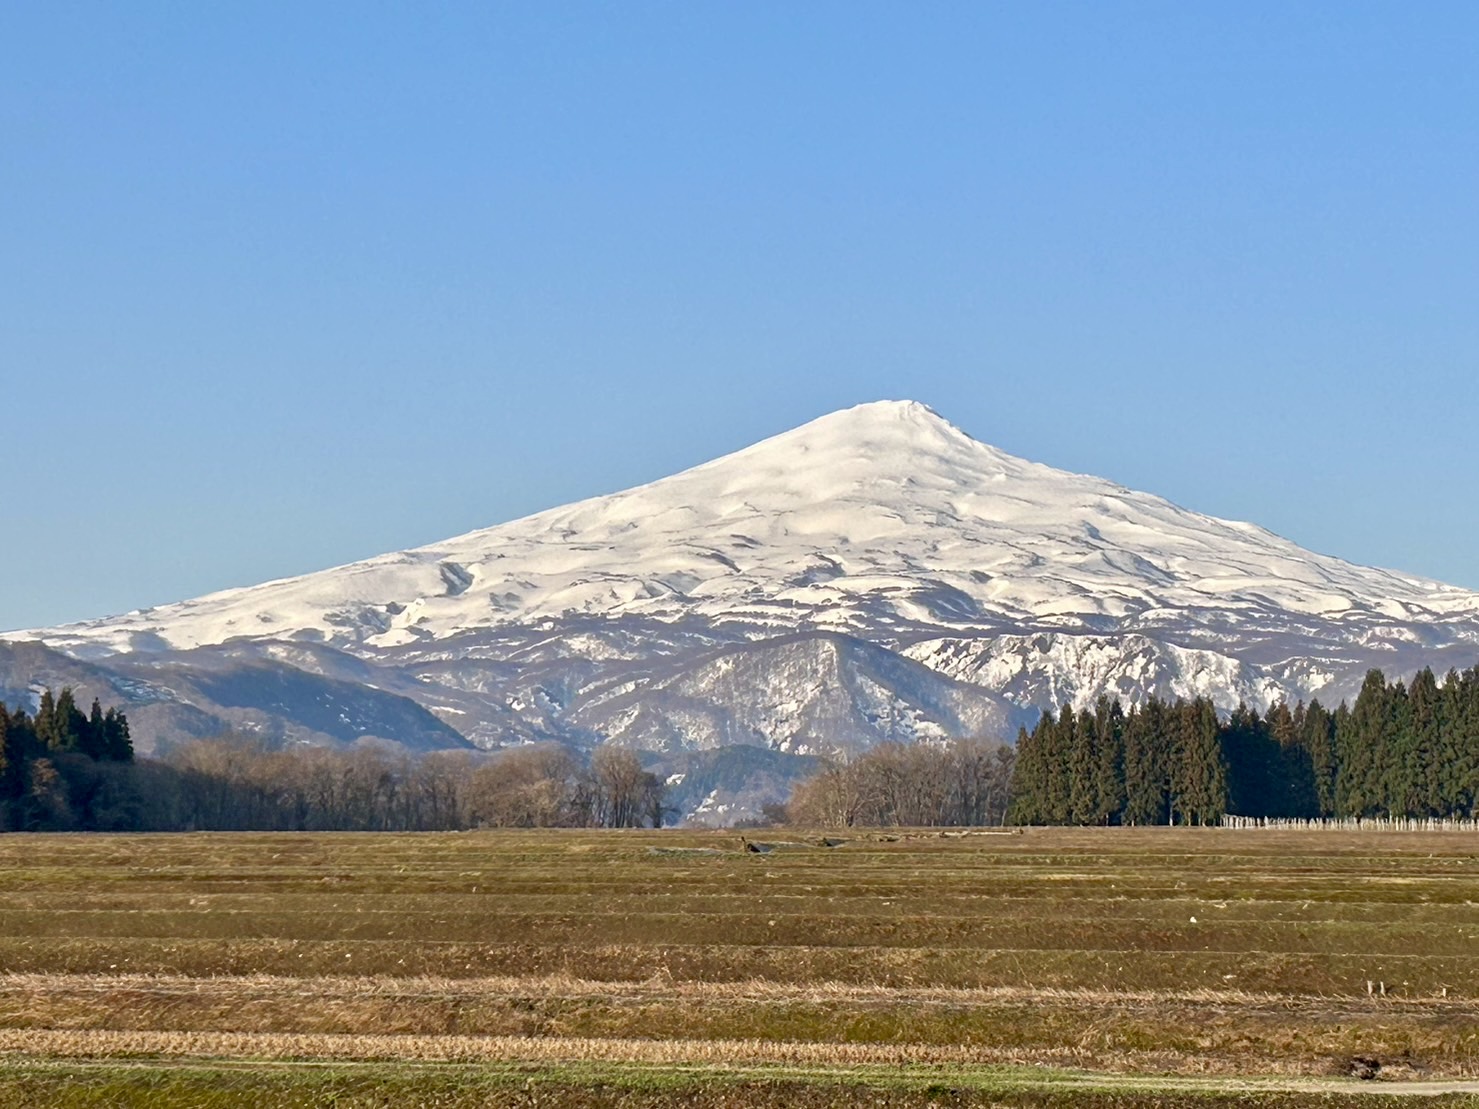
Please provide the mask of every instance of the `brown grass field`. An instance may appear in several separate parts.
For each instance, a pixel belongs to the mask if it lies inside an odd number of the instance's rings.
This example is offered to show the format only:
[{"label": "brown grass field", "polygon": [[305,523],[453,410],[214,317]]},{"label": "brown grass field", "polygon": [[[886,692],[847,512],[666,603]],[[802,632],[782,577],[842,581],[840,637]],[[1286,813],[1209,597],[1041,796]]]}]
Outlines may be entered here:
[{"label": "brown grass field", "polygon": [[813,1105],[1336,1105],[1419,1098],[1424,1105],[1479,1105],[1479,839],[1474,834],[1190,829],[1030,829],[1020,834],[856,833],[834,848],[803,832],[751,833],[798,844],[755,855],[733,833],[548,831],[415,835],[325,834],[0,837],[0,1105],[134,1106]]}]

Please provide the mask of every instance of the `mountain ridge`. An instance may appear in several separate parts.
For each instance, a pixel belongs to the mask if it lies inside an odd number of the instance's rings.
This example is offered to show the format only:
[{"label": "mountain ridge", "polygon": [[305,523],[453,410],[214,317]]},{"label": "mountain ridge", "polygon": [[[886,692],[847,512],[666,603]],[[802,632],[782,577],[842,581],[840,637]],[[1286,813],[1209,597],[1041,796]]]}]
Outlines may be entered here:
[{"label": "mountain ridge", "polygon": [[[1210,696],[1221,707],[1351,695],[1370,666],[1401,673],[1434,663],[1465,667],[1479,660],[1479,593],[1314,553],[1255,525],[1208,516],[1110,481],[1030,462],[976,441],[919,402],[882,401],[843,410],[671,476],[409,550],[102,620],[13,634],[132,675],[165,667],[192,696],[223,686],[197,672],[265,665],[295,668],[318,678],[343,715],[420,747],[436,742],[434,730],[382,698],[407,698],[480,747],[552,740],[587,747],[608,741],[668,753],[741,745],[814,755],[860,750],[875,742],[984,734],[1006,738],[1043,708],[1115,695],[1133,704],[1147,696]],[[314,716],[305,691],[279,720],[282,736],[336,737],[345,729]],[[273,727],[261,703],[246,695],[255,727]]]},{"label": "mountain ridge", "polygon": [[[1196,513],[1157,496],[1017,458],[972,439],[920,403],[887,401],[846,409],[666,478],[408,550],[116,617],[15,634],[80,649],[182,648],[245,638],[321,637],[325,643],[391,647],[483,627],[575,613],[646,614],[671,619],[690,609],[709,617],[794,626],[797,609],[820,626],[844,627],[858,593],[913,592],[913,606],[901,599],[892,615],[967,625],[998,619],[1055,619],[1067,629],[1075,616],[1122,620],[1166,607],[1270,604],[1308,615],[1326,616],[1367,608],[1399,621],[1417,610],[1437,616],[1479,611],[1479,595],[1443,583],[1316,554],[1254,525]],[[744,590],[761,599],[746,606]]]}]

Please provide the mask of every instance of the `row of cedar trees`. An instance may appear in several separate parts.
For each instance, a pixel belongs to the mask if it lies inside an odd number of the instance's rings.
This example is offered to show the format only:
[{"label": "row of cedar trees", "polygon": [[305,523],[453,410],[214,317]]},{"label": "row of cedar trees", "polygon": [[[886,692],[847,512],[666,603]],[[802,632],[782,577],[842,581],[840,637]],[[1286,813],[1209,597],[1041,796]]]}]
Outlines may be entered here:
[{"label": "row of cedar trees", "polygon": [[1213,824],[1226,815],[1287,818],[1464,817],[1474,814],[1479,791],[1479,669],[1451,671],[1441,685],[1429,668],[1418,673],[1409,685],[1388,682],[1380,670],[1369,671],[1354,705],[1327,711],[1318,701],[1292,709],[1280,702],[1264,716],[1242,705],[1224,722],[1207,699],[1169,703],[1154,697],[1126,713],[1118,701],[1101,698],[1093,711],[1046,713],[1030,733],[1023,729],[1018,738],[1009,822],[1025,824]]},{"label": "row of cedar trees", "polygon": [[48,688],[42,694],[34,718],[20,709],[12,711],[0,702],[0,829],[50,826],[57,812],[70,811],[74,795],[87,808],[108,803],[98,765],[132,763],[134,754],[126,716],[112,707],[105,712],[95,698],[87,715],[78,708],[71,688],[64,688],[59,695]]}]

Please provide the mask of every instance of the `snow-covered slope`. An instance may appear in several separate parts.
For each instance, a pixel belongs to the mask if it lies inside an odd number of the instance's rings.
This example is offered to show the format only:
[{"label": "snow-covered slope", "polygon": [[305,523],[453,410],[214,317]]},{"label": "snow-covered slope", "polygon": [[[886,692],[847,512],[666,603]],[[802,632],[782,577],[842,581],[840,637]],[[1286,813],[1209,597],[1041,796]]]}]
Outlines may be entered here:
[{"label": "snow-covered slope", "polygon": [[993,689],[1017,705],[1045,707],[1069,703],[1085,709],[1103,695],[1135,704],[1151,694],[1168,700],[1208,697],[1228,708],[1241,701],[1263,710],[1286,694],[1281,684],[1252,665],[1213,651],[1184,648],[1133,633],[1114,636],[1086,634],[1040,633],[1033,635],[1006,635],[974,639],[946,638],[918,641],[904,650],[905,655],[960,681]]},{"label": "snow-covered slope", "polygon": [[708,620],[785,631],[803,625],[877,632],[880,628],[1029,622],[1067,629],[1157,628],[1177,618],[1218,624],[1270,614],[1347,625],[1353,636],[1408,621],[1430,622],[1479,614],[1479,596],[1451,586],[1316,555],[1258,527],[1193,513],[1161,498],[1022,460],[975,441],[917,402],[877,402],[842,411],[673,477],[420,548],[317,573],[43,633],[46,641],[73,649],[191,647],[236,637],[311,638],[346,647],[388,648],[431,641],[477,629],[577,614]]},{"label": "snow-covered slope", "polygon": [[572,720],[610,740],[651,749],[770,744],[796,754],[826,755],[886,740],[943,739],[960,735],[1009,735],[1019,715],[978,685],[962,683],[877,645],[830,633],[812,633],[739,644],[672,668],[667,674],[594,686],[584,694]]},{"label": "snow-covered slope", "polygon": [[1212,695],[1221,705],[1345,694],[1367,666],[1468,665],[1479,659],[1479,595],[1439,583],[1317,555],[1258,527],[1194,513],[1153,495],[1019,459],[974,440],[917,402],[876,402],[832,414],[733,454],[641,487],[565,506],[418,549],[128,615],[18,635],[91,659],[180,651],[345,671],[335,658],[353,656],[375,667],[378,685],[415,699],[481,745],[545,738],[622,742],[654,748],[706,748],[736,742],[818,752],[893,738],[1008,730],[1019,715],[1066,699],[1082,704],[1105,692],[1135,700],[1147,693]]}]

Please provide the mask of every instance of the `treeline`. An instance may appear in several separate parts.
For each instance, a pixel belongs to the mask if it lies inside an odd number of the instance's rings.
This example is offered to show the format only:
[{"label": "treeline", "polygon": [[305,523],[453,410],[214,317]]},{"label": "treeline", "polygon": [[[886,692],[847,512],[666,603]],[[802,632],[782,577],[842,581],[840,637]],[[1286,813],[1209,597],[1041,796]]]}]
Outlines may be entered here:
[{"label": "treeline", "polygon": [[555,745],[516,748],[489,755],[462,751],[434,752],[415,757],[383,747],[272,749],[226,737],[187,744],[149,766],[155,777],[153,812],[145,823],[154,827],[211,830],[355,831],[442,831],[489,827],[659,827],[665,815],[663,785],[630,750],[602,746],[585,763],[568,749]]},{"label": "treeline", "polygon": [[1319,703],[1273,706],[1266,715],[1242,705],[1224,722],[1207,699],[1170,703],[1154,697],[1126,713],[1117,700],[1101,699],[1092,711],[1064,708],[1044,715],[1033,730],[1019,733],[1009,821],[1024,824],[1213,824],[1227,815],[1264,818],[1456,817],[1472,815],[1479,790],[1479,668],[1449,674],[1441,686],[1428,668],[1416,675],[1410,686],[1388,682],[1379,670],[1369,671],[1355,704],[1329,711]]},{"label": "treeline", "polygon": [[1337,761],[1333,790],[1334,816],[1448,817],[1473,815],[1479,795],[1479,666],[1460,673],[1450,670],[1441,687],[1427,668],[1416,675],[1409,686],[1387,683],[1380,671],[1369,671],[1353,709],[1338,722],[1335,741]]},{"label": "treeline", "polygon": [[105,712],[96,699],[86,715],[78,707],[72,690],[64,687],[59,695],[48,688],[42,694],[34,718],[19,708],[12,710],[0,702],[0,830],[109,825],[120,819],[118,792],[111,787],[117,777],[109,768],[132,763],[134,754],[126,716],[112,707]]},{"label": "treeline", "polygon": [[[1153,697],[1127,712],[1119,701],[1102,697],[1092,710],[1047,712],[1011,746],[969,738],[940,745],[884,743],[850,762],[829,764],[796,787],[784,808],[766,815],[813,826],[1089,825],[1216,824],[1228,816],[1293,819],[1473,817],[1479,797],[1479,667],[1438,680],[1426,668],[1405,685],[1370,671],[1353,706],[1276,705],[1264,715],[1242,705],[1224,721],[1208,699],[1170,702]],[[0,830],[452,830],[482,827],[657,827],[668,817],[663,783],[629,750],[601,746],[587,760],[557,745],[517,748],[499,753],[437,752],[416,758],[384,746],[274,748],[241,736],[191,742],[154,759],[135,759],[126,716],[94,702],[86,714],[68,689],[42,694],[35,717],[0,704]]]},{"label": "treeline", "polygon": [[797,785],[783,811],[769,814],[793,824],[826,827],[877,826],[962,826],[1002,824],[1006,816],[1015,752],[1003,743],[978,739],[960,739],[941,746],[889,743],[878,745],[849,763],[832,763]]},{"label": "treeline", "polygon": [[457,830],[481,827],[658,827],[666,815],[664,786],[629,749],[598,748],[586,762],[566,748],[552,745],[518,748],[498,753],[436,752],[414,758],[396,749],[367,745],[341,749],[313,747],[273,748],[246,736],[193,741],[156,758],[135,758],[124,714],[94,703],[90,716],[77,710],[70,689],[44,693],[35,717],[0,706],[0,830],[59,831],[292,830]]}]

